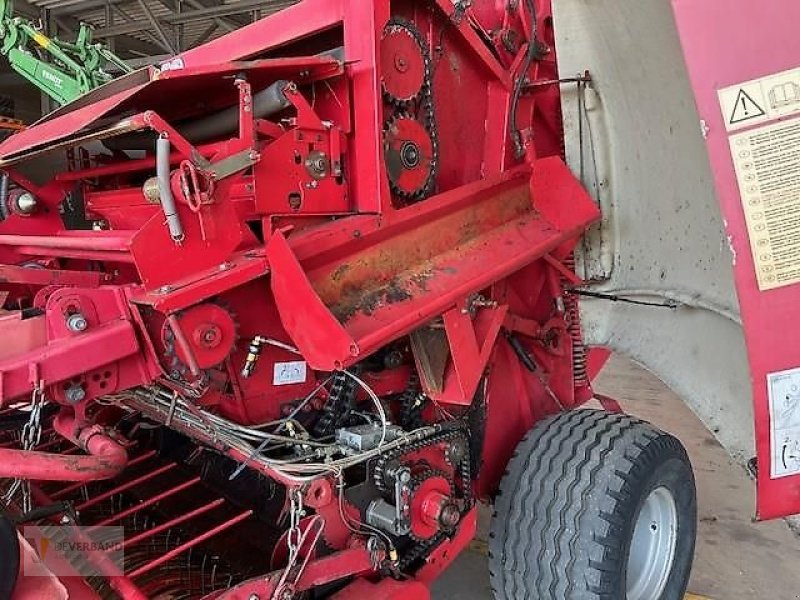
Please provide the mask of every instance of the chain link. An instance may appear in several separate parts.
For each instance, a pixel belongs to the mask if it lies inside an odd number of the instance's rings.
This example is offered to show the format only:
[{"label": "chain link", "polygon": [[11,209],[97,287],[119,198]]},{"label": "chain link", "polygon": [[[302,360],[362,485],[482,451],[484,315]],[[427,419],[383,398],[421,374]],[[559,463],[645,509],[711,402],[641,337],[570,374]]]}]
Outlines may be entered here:
[{"label": "chain link", "polygon": [[287,537],[287,542],[289,550],[289,563],[294,562],[300,549],[300,541],[302,537],[302,530],[300,525],[305,513],[303,505],[303,494],[301,488],[295,488],[290,493],[290,528]]},{"label": "chain link", "polygon": [[[29,417],[22,429],[20,441],[22,451],[30,451],[40,444],[42,433],[41,415],[46,399],[44,391],[44,382],[40,381],[34,388],[32,392]],[[2,498],[3,504],[8,505],[12,502],[18,491],[22,489],[22,496],[21,509],[23,514],[30,512],[32,508],[31,480],[15,479]]]},{"label": "chain link", "polygon": [[[325,522],[323,518],[318,515],[311,516],[304,529],[300,525],[306,514],[303,503],[303,492],[301,488],[294,488],[289,492],[290,506],[290,528],[287,535],[287,542],[289,553],[287,564],[276,584],[270,600],[283,600],[287,598],[294,598],[297,584],[311,558],[324,530]],[[305,550],[305,556],[301,558],[301,553]]]}]

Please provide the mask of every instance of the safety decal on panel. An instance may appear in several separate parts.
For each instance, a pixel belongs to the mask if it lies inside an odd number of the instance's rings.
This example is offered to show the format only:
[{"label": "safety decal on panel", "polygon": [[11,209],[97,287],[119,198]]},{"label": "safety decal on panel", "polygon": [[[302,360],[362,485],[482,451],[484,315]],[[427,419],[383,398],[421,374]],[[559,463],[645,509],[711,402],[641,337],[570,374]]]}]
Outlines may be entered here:
[{"label": "safety decal on panel", "polygon": [[800,116],[785,121],[755,128],[746,132],[731,135],[729,140],[749,236],[759,289],[764,291],[800,282]]},{"label": "safety decal on panel", "polygon": [[769,404],[771,427],[771,479],[800,474],[800,368],[790,370],[768,374],[768,382]]},{"label": "safety decal on panel", "polygon": [[732,131],[756,125],[779,118],[800,113],[800,68],[784,72],[721,89],[718,93],[720,105],[727,130]]}]

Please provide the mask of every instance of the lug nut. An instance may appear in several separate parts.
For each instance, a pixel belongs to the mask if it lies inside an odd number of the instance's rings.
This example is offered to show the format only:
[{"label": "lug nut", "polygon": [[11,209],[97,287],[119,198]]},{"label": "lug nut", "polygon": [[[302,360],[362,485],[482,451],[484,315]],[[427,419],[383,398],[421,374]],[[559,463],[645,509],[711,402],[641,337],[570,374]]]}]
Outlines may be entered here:
[{"label": "lug nut", "polygon": [[85,331],[88,327],[88,322],[84,316],[80,313],[74,313],[69,315],[66,322],[67,328],[71,331],[76,333]]}]

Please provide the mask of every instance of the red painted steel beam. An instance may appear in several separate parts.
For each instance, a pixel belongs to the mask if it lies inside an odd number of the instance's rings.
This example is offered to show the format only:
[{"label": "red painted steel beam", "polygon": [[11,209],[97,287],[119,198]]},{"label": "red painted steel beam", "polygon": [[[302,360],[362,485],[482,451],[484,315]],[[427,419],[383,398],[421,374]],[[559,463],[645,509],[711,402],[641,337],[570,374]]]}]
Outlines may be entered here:
[{"label": "red painted steel beam", "polygon": [[415,580],[398,581],[388,578],[374,583],[362,578],[356,580],[345,588],[331,597],[331,600],[430,600],[430,592],[429,587]]},{"label": "red painted steel beam", "polygon": [[82,250],[83,249],[50,248],[30,246],[20,246],[13,249],[18,253],[29,256],[65,258],[117,263],[135,263],[134,258],[127,252],[96,251]]},{"label": "red painted steel beam", "polygon": [[[309,562],[301,575],[296,587],[297,591],[305,591],[353,576],[361,576],[374,573],[375,569],[370,553],[365,548],[353,548],[337,552]],[[245,600],[255,597],[272,597],[280,572],[275,573],[243,582],[220,595],[217,600]],[[369,598],[416,598],[416,596],[389,595],[385,596],[379,593]],[[334,597],[352,598],[347,592],[351,585]],[[404,592],[411,588],[403,587]]]},{"label": "red painted steel beam", "polygon": [[104,324],[74,337],[60,339],[34,349],[0,361],[0,406],[12,399],[31,393],[36,383],[43,380],[46,385],[51,385],[114,362],[136,353],[139,349],[139,343],[133,325],[125,319]]},{"label": "red painted steel beam", "polygon": [[95,271],[74,271],[68,270],[31,268],[12,265],[0,265],[0,283],[13,283],[33,285],[62,285],[84,287],[96,287],[111,279],[111,275]]},{"label": "red painted steel beam", "polygon": [[30,235],[0,235],[0,245],[17,246],[27,246],[45,248],[56,248],[113,252],[123,252],[128,250],[132,234],[126,235],[122,232],[114,232],[115,235],[103,235],[93,232],[93,236],[75,235],[60,235],[52,236]]}]

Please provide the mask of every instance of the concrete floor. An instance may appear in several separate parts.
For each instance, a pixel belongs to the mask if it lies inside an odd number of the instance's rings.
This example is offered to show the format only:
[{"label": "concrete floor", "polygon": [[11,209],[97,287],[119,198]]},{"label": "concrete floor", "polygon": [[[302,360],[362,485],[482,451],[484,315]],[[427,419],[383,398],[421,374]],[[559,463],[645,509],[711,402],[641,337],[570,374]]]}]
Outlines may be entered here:
[{"label": "concrete floor", "polygon": [[[754,523],[754,485],[744,470],[733,462],[711,434],[678,397],[653,375],[626,360],[614,357],[595,382],[597,391],[617,398],[627,412],[648,420],[681,439],[686,446],[692,460],[697,479],[699,503],[699,531],[690,592],[716,600],[800,600],[800,538],[792,532],[784,521]],[[434,600],[473,600],[491,598],[485,552],[485,538],[490,513],[487,509],[482,516],[481,532],[469,551],[460,557],[434,588]]]}]

